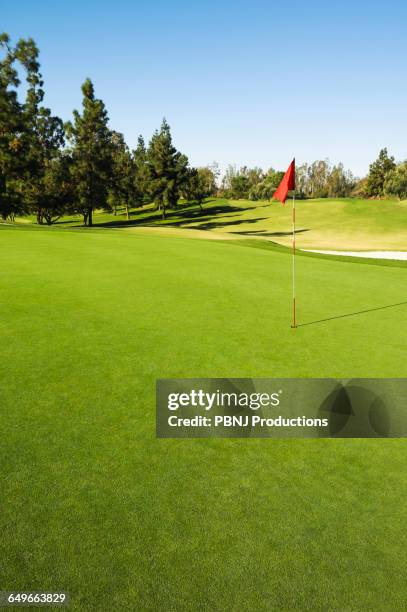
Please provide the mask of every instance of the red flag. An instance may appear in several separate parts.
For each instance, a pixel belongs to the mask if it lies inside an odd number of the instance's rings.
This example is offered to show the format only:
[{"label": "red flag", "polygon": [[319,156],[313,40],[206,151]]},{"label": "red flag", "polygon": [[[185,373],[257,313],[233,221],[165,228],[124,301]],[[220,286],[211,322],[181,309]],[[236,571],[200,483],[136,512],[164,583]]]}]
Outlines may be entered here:
[{"label": "red flag", "polygon": [[283,205],[287,199],[288,191],[295,189],[295,158],[291,163],[273,196],[273,199],[280,200]]}]

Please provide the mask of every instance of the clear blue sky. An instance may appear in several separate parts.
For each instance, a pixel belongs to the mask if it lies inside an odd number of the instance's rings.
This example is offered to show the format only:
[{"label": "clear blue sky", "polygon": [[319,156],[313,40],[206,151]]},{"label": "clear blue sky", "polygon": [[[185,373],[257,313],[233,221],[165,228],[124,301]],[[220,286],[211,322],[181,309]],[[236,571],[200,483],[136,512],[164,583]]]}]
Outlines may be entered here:
[{"label": "clear blue sky", "polygon": [[46,102],[62,119],[68,119],[81,102],[80,85],[88,75],[94,82],[97,96],[106,101],[112,128],[123,132],[129,144],[134,147],[139,132],[148,140],[165,115],[171,126],[176,146],[188,155],[192,164],[201,165],[217,160],[223,168],[229,163],[285,168],[294,155],[299,163],[327,157],[333,162],[342,161],[358,175],[364,174],[382,146],[386,146],[399,160],[407,158],[407,87],[406,68],[407,46],[407,0],[302,1],[224,0],[187,1],[73,0],[62,2],[46,0],[0,0],[1,30],[7,31],[14,39],[32,36],[40,47],[42,69],[47,93]]}]

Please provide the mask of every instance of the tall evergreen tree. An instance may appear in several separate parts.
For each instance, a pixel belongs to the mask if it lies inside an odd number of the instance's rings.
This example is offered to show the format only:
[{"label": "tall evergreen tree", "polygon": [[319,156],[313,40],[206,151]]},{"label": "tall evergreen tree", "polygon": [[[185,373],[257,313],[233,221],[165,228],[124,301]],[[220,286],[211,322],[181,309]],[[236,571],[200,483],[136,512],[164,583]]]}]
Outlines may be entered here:
[{"label": "tall evergreen tree", "polygon": [[6,219],[10,211],[10,207],[8,189],[8,181],[10,176],[13,159],[13,142],[15,148],[17,145],[16,134],[18,131],[18,118],[20,107],[15,89],[10,90],[10,87],[18,87],[18,82],[17,73],[13,66],[13,56],[9,46],[9,37],[6,33],[2,33],[0,37],[0,43],[2,50],[5,50],[5,56],[0,63],[0,212],[3,219]]},{"label": "tall evergreen tree", "polygon": [[143,137],[139,135],[137,147],[133,152],[133,158],[135,170],[134,184],[135,198],[137,203],[141,205],[150,201],[150,191],[151,169],[148,163],[147,152]]},{"label": "tall evergreen tree", "polygon": [[188,180],[188,158],[177,150],[173,144],[169,125],[164,118],[160,131],[156,131],[151,139],[147,153],[147,160],[150,172],[150,177],[149,186],[151,197],[162,211],[163,218],[165,218],[167,208],[175,208],[179,198],[181,189]]},{"label": "tall evergreen tree", "polygon": [[22,107],[24,126],[23,137],[24,165],[21,183],[21,191],[26,212],[35,212],[41,221],[41,201],[43,197],[43,181],[46,165],[64,143],[62,121],[56,117],[52,117],[50,110],[40,105],[44,97],[43,82],[38,59],[40,51],[32,39],[25,40],[21,39],[17,44],[15,51],[15,58],[25,70],[26,78],[26,92],[25,101]]},{"label": "tall evergreen tree", "polygon": [[71,157],[68,152],[59,151],[58,154],[53,156],[44,167],[43,174],[41,181],[41,206],[39,210],[41,217],[40,223],[46,222],[49,226],[64,215],[75,211],[74,207],[75,199],[74,187],[71,179],[70,168],[72,161]]},{"label": "tall evergreen tree", "polygon": [[94,89],[91,79],[87,79],[82,86],[83,100],[82,115],[75,109],[73,122],[68,122],[65,127],[67,135],[73,147],[72,152],[72,165],[71,172],[74,183],[78,210],[83,216],[85,225],[92,226],[94,209],[108,208],[108,198],[109,182],[112,170],[112,150],[111,133],[108,127],[108,115],[102,100],[95,98]]},{"label": "tall evergreen tree", "polygon": [[[9,37],[4,33],[0,38],[0,44],[7,52],[0,66],[0,206],[3,216],[34,210],[40,218],[41,202],[43,198],[43,181],[46,165],[64,143],[62,121],[52,116],[50,110],[40,106],[44,96],[43,83],[38,60],[39,51],[33,39],[20,39],[14,48],[10,46]],[[17,96],[17,90],[20,83],[15,65],[17,61],[26,74],[26,91],[24,103],[19,103]]]},{"label": "tall evergreen tree", "polygon": [[135,191],[135,166],[132,155],[124,140],[123,135],[117,132],[112,132],[111,140],[112,144],[112,160],[111,195],[115,208],[117,202],[125,206],[126,213],[126,217],[129,221],[130,215],[129,210],[132,202],[134,201]]},{"label": "tall evergreen tree", "polygon": [[[5,219],[21,211],[22,202],[20,188],[26,164],[26,141],[27,127],[25,123],[24,109],[18,98],[17,92],[20,82],[15,64],[19,51],[19,58],[22,59],[22,50],[17,46],[13,48],[10,44],[10,39],[7,33],[1,33],[0,38],[0,49],[5,53],[0,62],[0,215]],[[25,41],[20,41],[20,46]]]},{"label": "tall evergreen tree", "polygon": [[35,108],[33,107],[29,117],[30,133],[27,155],[27,170],[23,187],[24,200],[28,210],[36,215],[38,223],[42,223],[44,218],[50,218],[46,211],[46,176],[49,168],[52,164],[53,160],[59,158],[61,154],[61,148],[64,144],[64,134],[63,123],[61,119],[52,115],[50,109],[43,107]]},{"label": "tall evergreen tree", "polygon": [[370,166],[366,189],[367,196],[372,197],[380,197],[384,195],[384,188],[386,179],[388,174],[396,168],[394,157],[389,157],[388,152],[386,147],[380,151],[378,158]]}]

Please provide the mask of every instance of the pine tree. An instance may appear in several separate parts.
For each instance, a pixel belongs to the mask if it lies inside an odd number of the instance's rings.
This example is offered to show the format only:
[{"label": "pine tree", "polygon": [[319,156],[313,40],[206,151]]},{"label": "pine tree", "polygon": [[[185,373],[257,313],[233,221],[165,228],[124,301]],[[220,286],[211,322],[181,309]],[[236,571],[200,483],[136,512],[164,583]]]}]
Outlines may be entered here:
[{"label": "pine tree", "polygon": [[41,218],[41,223],[46,222],[49,226],[64,215],[74,211],[74,190],[70,172],[70,167],[72,160],[68,152],[60,151],[49,160],[44,168],[41,184],[41,206],[40,210]]},{"label": "pine tree", "polygon": [[91,79],[87,79],[82,86],[83,100],[83,106],[82,115],[75,109],[73,123],[69,122],[65,126],[67,135],[73,147],[72,152],[73,161],[71,171],[75,187],[77,206],[78,211],[83,215],[85,225],[92,226],[94,209],[108,208],[107,200],[112,168],[112,150],[111,133],[108,127],[108,115],[102,100],[95,98],[94,89]]},{"label": "pine tree", "polygon": [[384,188],[387,175],[396,168],[394,157],[389,157],[387,148],[383,148],[380,152],[376,161],[371,163],[366,188],[366,194],[370,197],[382,197],[384,194]]},{"label": "pine tree", "polygon": [[[20,39],[14,48],[10,47],[8,34],[0,35],[0,44],[6,51],[5,57],[0,64],[0,193],[0,207],[3,218],[18,213],[34,211],[41,220],[41,204],[44,195],[43,182],[46,166],[64,143],[62,122],[58,117],[53,117],[48,109],[40,106],[44,96],[43,83],[38,60],[39,51],[33,39]],[[17,92],[20,82],[15,66],[17,62],[25,73],[26,91],[24,103],[18,103]]]},{"label": "pine tree", "polygon": [[123,135],[117,132],[112,132],[111,140],[112,142],[112,177],[110,190],[115,210],[117,202],[125,206],[127,221],[130,217],[129,210],[135,195],[135,165],[130,151],[124,140]]},{"label": "pine tree", "polygon": [[141,205],[150,201],[150,191],[151,169],[148,163],[146,146],[143,137],[139,135],[137,147],[133,152],[133,159],[135,168],[134,187],[136,204]]},{"label": "pine tree", "polygon": [[26,163],[26,129],[23,105],[18,101],[17,92],[20,82],[15,64],[18,49],[11,47],[9,35],[3,32],[0,36],[0,49],[4,51],[4,56],[0,63],[0,214],[3,219],[13,216],[22,210],[22,199],[20,189]]},{"label": "pine tree", "polygon": [[149,187],[151,198],[158,204],[158,208],[162,210],[162,215],[165,219],[167,208],[175,208],[179,198],[181,189],[188,179],[188,158],[177,150],[173,144],[169,125],[164,118],[160,131],[156,131],[151,139],[147,153],[147,161],[150,172],[150,176]]},{"label": "pine tree", "polygon": [[36,215],[38,223],[42,223],[44,218],[50,219],[46,210],[46,175],[54,159],[59,159],[61,152],[61,148],[64,144],[64,134],[63,123],[61,119],[52,115],[48,108],[34,106],[30,109],[26,124],[30,126],[30,135],[27,147],[27,167],[22,190],[26,207],[29,211]]}]

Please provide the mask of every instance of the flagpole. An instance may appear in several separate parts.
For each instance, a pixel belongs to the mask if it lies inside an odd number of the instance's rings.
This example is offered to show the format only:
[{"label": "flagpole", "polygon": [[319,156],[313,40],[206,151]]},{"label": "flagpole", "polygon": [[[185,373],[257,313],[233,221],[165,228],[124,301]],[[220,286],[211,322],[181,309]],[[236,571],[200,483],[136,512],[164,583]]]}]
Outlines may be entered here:
[{"label": "flagpole", "polygon": [[293,319],[291,327],[296,328],[297,327],[296,316],[296,306],[295,283],[295,257],[296,253],[295,234],[295,225],[296,221],[295,216],[295,158],[294,158],[273,195],[273,199],[279,200],[284,205],[287,199],[289,191],[292,191],[293,196],[292,199],[292,289],[293,311]]},{"label": "flagpole", "polygon": [[293,319],[292,328],[297,328],[296,319],[296,303],[295,280],[295,257],[296,253],[295,230],[296,226],[295,205],[295,189],[293,193],[292,204],[292,230],[293,228],[292,237],[292,286],[293,308]]}]

